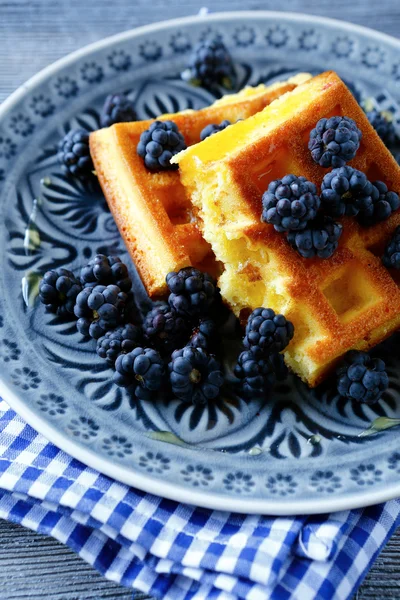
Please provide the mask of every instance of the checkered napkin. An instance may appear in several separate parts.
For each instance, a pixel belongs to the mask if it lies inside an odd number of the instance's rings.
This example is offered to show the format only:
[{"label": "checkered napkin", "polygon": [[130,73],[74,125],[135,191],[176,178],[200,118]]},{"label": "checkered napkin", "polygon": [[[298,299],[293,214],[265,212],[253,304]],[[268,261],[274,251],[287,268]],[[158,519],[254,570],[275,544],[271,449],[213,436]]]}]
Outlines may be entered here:
[{"label": "checkered napkin", "polygon": [[0,401],[0,517],[52,536],[65,543],[106,577],[125,586],[138,589],[165,600],[226,600],[345,599],[350,598],[380,550],[400,520],[400,500],[364,509],[312,517],[280,518],[241,515],[201,509],[162,499],[128,487],[98,473],[62,452],[21,420],[4,401]]}]

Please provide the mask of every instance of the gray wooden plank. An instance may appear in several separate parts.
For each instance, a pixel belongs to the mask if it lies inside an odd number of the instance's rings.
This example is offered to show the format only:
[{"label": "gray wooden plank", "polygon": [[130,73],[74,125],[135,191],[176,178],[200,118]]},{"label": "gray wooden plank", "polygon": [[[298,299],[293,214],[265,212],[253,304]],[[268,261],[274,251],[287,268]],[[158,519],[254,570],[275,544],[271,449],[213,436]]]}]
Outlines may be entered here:
[{"label": "gray wooden plank", "polygon": [[[255,9],[275,10],[278,6],[275,0],[256,1],[252,0],[187,0],[183,2],[179,0],[83,0],[0,0],[0,102],[32,75],[55,60],[87,44],[124,30],[165,19],[195,14],[203,6],[208,4],[213,11]],[[133,597],[130,591],[104,579],[92,568],[67,548],[51,538],[39,535],[16,525],[0,521],[0,600],[42,599],[59,600],[78,600],[127,599]],[[302,0],[287,0],[279,5],[280,10],[301,12],[342,19],[398,36],[400,11],[399,0],[382,0],[378,3],[364,0]],[[395,534],[374,565],[356,596],[357,600],[377,600],[400,598],[400,531]],[[135,598],[143,600],[146,596],[138,594]]]},{"label": "gray wooden plank", "polygon": [[[136,2],[121,1],[117,3],[106,0],[70,0],[66,3],[62,0],[44,0],[32,2],[28,0],[0,0],[0,102],[30,76],[53,61],[78,48],[112,34],[141,25],[165,19],[195,14],[208,1],[188,0],[184,3],[178,0],[136,0]],[[378,3],[355,0],[351,3],[346,0],[288,0],[278,6],[281,10],[302,12],[347,20],[359,24],[369,26],[394,35],[398,35],[399,6],[396,0],[382,0]],[[214,0],[209,4],[213,11],[253,9],[265,9],[274,10],[278,7],[276,1],[268,0],[263,2],[251,0]]]},{"label": "gray wooden plank", "polygon": [[[35,600],[49,599],[54,600],[91,600],[107,599],[132,600],[132,591],[107,580],[70,550],[52,538],[34,533],[20,526],[0,520],[0,600],[24,599]],[[138,593],[134,600],[143,600],[149,596]]]}]

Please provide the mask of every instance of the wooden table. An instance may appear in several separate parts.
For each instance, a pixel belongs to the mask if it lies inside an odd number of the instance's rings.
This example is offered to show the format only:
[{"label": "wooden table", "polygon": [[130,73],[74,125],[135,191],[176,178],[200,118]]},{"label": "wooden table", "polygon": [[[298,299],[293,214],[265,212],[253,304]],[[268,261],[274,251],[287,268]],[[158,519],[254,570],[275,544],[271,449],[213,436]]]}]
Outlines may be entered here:
[{"label": "wooden table", "polygon": [[[198,0],[151,0],[9,0],[0,0],[0,102],[28,78],[45,66],[68,53],[92,42],[121,31],[165,19],[195,14],[206,2]],[[81,600],[126,599],[133,597],[130,591],[107,581],[67,548],[50,538],[33,533],[18,526],[0,521],[0,600],[25,599]],[[400,0],[351,0],[286,0],[284,9],[341,19],[371,27],[395,36],[399,36],[400,12]],[[376,562],[356,596],[356,600],[400,598],[400,533],[397,532]],[[213,0],[210,5],[214,11],[252,9],[276,9],[276,2],[247,0]],[[139,593],[135,595],[136,600],[147,598]]]}]

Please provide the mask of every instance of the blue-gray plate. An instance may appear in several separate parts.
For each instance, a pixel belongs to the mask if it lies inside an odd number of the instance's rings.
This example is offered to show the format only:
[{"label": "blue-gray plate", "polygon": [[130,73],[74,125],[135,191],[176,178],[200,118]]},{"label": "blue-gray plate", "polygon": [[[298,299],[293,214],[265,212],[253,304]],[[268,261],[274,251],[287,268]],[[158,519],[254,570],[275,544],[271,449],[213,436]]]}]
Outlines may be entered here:
[{"label": "blue-gray plate", "polygon": [[[374,351],[386,360],[391,386],[377,405],[368,406],[341,400],[329,383],[312,392],[294,376],[278,386],[268,402],[249,402],[231,394],[206,407],[197,407],[174,400],[134,403],[128,393],[111,384],[111,371],[95,352],[94,343],[82,341],[72,322],[65,323],[37,306],[38,277],[51,267],[66,266],[76,272],[97,252],[117,254],[130,261],[98,186],[64,178],[56,159],[56,143],[69,127],[99,128],[99,111],[108,92],[125,91],[134,100],[139,118],[153,118],[161,113],[201,107],[214,100],[209,91],[184,83],[180,77],[195,42],[211,33],[220,35],[234,56],[240,86],[278,80],[300,71],[318,72],[333,68],[343,77],[360,101],[370,98],[373,106],[392,112],[396,124],[400,117],[400,42],[383,34],[344,23],[288,13],[244,12],[188,18],[142,28],[96,43],[48,67],[13,94],[0,108],[0,365],[1,373],[0,394],[26,421],[65,451],[103,473],[141,489],[179,501],[213,508],[251,513],[287,514],[324,512],[368,505],[400,495],[400,467],[399,432],[390,420],[400,416],[400,338],[395,336]],[[135,294],[140,309],[149,303],[132,264]],[[371,435],[362,435],[374,422],[378,431]]]}]

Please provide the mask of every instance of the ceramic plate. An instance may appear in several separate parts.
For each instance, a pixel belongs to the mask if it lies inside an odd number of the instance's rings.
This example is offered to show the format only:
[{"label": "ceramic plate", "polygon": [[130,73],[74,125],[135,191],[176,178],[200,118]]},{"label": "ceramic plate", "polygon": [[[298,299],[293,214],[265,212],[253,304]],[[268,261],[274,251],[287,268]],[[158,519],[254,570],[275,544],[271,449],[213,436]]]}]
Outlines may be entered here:
[{"label": "ceramic plate", "polygon": [[[139,118],[152,118],[161,113],[203,107],[214,99],[207,91],[184,84],[179,75],[186,64],[194,43],[211,33],[220,35],[235,58],[240,86],[283,79],[299,71],[318,72],[333,68],[348,82],[359,99],[371,97],[378,108],[391,111],[400,120],[400,42],[379,33],[339,22],[292,14],[242,12],[184,19],[142,28],[99,42],[50,66],[21,88],[0,107],[0,348],[1,394],[28,423],[65,451],[103,473],[141,489],[179,501],[232,511],[280,514],[324,512],[367,505],[400,495],[400,452],[398,448],[398,430],[392,428],[370,436],[360,436],[378,417],[400,417],[400,339],[396,336],[376,351],[387,361],[391,387],[378,405],[370,407],[341,400],[327,385],[312,392],[295,377],[279,385],[270,401],[245,403],[240,397],[226,397],[204,409],[175,401],[134,404],[127,393],[111,384],[111,370],[98,358],[91,343],[82,342],[72,323],[64,322],[34,307],[39,276],[48,269],[64,265],[76,272],[97,252],[129,258],[99,188],[63,178],[56,160],[56,143],[69,127],[98,128],[100,107],[107,93],[124,90],[134,100]],[[140,308],[149,303],[132,265],[135,293]]]}]

